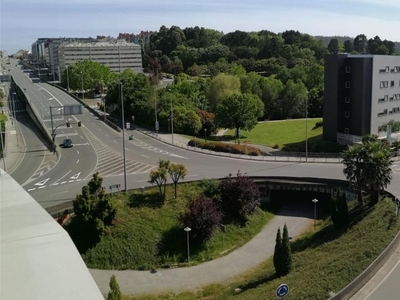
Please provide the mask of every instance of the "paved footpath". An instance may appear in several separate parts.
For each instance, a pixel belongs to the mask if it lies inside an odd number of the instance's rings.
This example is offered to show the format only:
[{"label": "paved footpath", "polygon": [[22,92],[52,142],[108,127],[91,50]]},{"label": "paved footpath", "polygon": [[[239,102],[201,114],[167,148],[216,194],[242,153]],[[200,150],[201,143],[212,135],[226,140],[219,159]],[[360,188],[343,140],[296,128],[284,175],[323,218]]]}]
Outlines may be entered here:
[{"label": "paved footpath", "polygon": [[186,290],[195,290],[209,284],[226,282],[232,279],[236,276],[255,267],[273,255],[275,244],[276,232],[278,227],[283,228],[284,224],[287,224],[290,236],[294,238],[303,232],[307,231],[312,225],[312,213],[305,213],[300,217],[294,216],[294,212],[298,212],[298,207],[284,209],[265,226],[262,231],[258,234],[249,242],[240,248],[221,258],[191,267],[171,269],[162,269],[154,271],[140,271],[126,270],[122,271],[108,270],[99,270],[91,269],[90,271],[102,293],[105,294],[109,291],[109,282],[110,278],[114,273],[120,286],[122,293],[126,295],[167,292],[180,292]]}]

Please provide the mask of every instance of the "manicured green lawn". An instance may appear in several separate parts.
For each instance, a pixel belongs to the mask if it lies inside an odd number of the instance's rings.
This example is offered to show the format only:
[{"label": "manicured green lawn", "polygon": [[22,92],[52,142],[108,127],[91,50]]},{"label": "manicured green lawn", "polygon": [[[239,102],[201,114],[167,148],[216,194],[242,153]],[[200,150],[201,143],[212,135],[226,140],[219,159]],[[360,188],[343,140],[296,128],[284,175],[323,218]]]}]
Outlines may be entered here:
[{"label": "manicured green lawn", "polygon": [[[306,119],[301,119],[299,120],[271,121],[259,123],[252,131],[241,131],[241,141],[246,140],[251,143],[273,147],[277,145],[280,150],[285,145],[302,142],[306,139]],[[308,138],[311,139],[322,135],[322,126],[315,129],[315,124],[322,121],[322,118],[316,118],[314,119],[308,119],[307,125],[308,129],[307,130]],[[236,131],[230,130],[224,134],[230,136],[234,136]]]},{"label": "manicured green lawn", "polygon": [[[82,255],[88,267],[104,269],[147,269],[158,268],[171,265],[185,266],[187,257],[186,246],[186,234],[183,230],[184,226],[178,222],[178,216],[184,211],[189,200],[198,196],[204,189],[200,182],[183,184],[178,185],[178,197],[174,200],[172,186],[167,186],[167,201],[162,204],[155,188],[149,189],[143,193],[136,191],[125,196],[121,194],[116,196],[113,201],[117,207],[117,219],[109,234],[102,237],[99,243]],[[244,227],[236,225],[226,225],[226,232],[217,229],[215,236],[205,243],[204,247],[191,245],[191,265],[217,258],[224,255],[246,243],[259,232],[274,215],[259,208],[256,213],[252,216]]]},{"label": "manicured green lawn", "polygon": [[[311,231],[305,234],[292,244],[292,256],[294,264],[294,270],[286,276],[281,278],[276,278],[272,258],[266,261],[254,269],[240,276],[230,285],[216,284],[208,286],[197,292],[186,292],[179,294],[164,294],[134,297],[125,296],[124,299],[139,299],[143,300],[158,299],[176,299],[180,300],[187,299],[275,299],[276,288],[282,283],[288,284],[291,290],[285,299],[328,299],[331,292],[336,293],[357,277],[385,248],[392,240],[399,230],[400,224],[395,222],[394,205],[389,199],[382,200],[372,209],[366,205],[361,209],[353,209],[353,223],[348,231],[341,233],[334,229],[329,218],[318,223],[316,232]],[[236,288],[242,289],[241,293],[235,293]]]},{"label": "manicured green lawn", "polygon": [[0,120],[2,120],[7,121],[7,117],[6,114],[1,114],[0,112]]}]

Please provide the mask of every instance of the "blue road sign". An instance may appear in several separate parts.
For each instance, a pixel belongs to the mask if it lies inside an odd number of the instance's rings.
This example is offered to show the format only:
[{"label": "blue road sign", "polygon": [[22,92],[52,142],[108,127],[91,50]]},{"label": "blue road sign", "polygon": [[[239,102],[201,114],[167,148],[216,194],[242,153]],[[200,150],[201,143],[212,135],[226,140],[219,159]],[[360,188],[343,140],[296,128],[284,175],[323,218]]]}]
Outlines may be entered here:
[{"label": "blue road sign", "polygon": [[279,298],[282,298],[288,294],[289,290],[289,288],[287,284],[282,284],[277,288],[276,292],[276,296]]}]

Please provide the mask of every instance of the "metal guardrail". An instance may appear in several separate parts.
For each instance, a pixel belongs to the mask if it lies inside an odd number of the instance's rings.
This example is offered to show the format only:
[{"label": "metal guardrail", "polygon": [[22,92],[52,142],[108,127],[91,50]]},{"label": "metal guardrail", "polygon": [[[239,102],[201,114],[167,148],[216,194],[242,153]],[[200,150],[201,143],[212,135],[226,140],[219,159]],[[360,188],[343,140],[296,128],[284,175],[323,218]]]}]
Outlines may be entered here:
[{"label": "metal guardrail", "polygon": [[[225,157],[229,157],[249,160],[256,161],[264,161],[287,162],[294,162],[325,163],[342,163],[342,158],[338,156],[339,157],[310,157],[306,158],[305,156],[279,156],[275,155],[261,156],[253,156],[241,154],[235,154],[223,152],[218,152],[207,149],[204,149],[196,147],[192,147],[185,144],[176,141],[173,145],[174,146],[187,150],[199,153],[217,156]],[[152,137],[165,143],[172,145],[172,143],[163,139],[156,135],[155,131],[143,129],[145,128],[136,127],[135,129],[142,133]]]}]

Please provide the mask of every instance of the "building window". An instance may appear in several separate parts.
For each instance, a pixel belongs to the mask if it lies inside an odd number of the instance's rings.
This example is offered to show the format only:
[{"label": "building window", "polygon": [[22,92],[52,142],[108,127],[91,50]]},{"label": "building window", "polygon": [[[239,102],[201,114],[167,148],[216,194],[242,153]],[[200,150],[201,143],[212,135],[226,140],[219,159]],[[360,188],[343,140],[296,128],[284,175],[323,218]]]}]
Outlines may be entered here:
[{"label": "building window", "polygon": [[386,101],[387,103],[388,99],[388,95],[385,95],[384,97],[384,101]]},{"label": "building window", "polygon": [[345,128],[344,131],[345,134],[349,134],[349,128]]},{"label": "building window", "polygon": [[391,84],[391,85],[389,86],[394,87],[394,81],[392,79]]},{"label": "building window", "polygon": [[350,112],[349,111],[345,111],[345,117],[348,118],[350,117]]},{"label": "building window", "polygon": [[350,98],[351,97],[347,96],[345,98],[345,103],[350,103]]},{"label": "building window", "polygon": [[389,66],[386,66],[385,71],[387,73],[389,73]]},{"label": "building window", "polygon": [[350,88],[350,82],[348,81],[345,82],[345,87],[348,88]]},{"label": "building window", "polygon": [[345,68],[345,72],[348,73],[350,73],[350,69],[351,71],[350,66],[346,66]]},{"label": "building window", "polygon": [[387,88],[388,86],[388,81],[381,81],[380,84],[380,88]]}]

